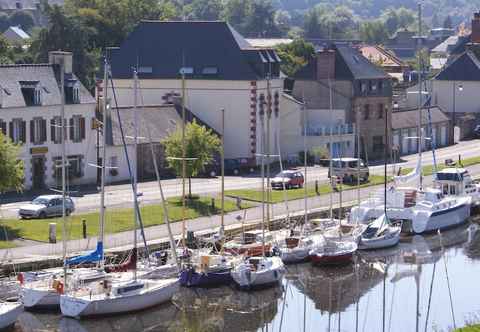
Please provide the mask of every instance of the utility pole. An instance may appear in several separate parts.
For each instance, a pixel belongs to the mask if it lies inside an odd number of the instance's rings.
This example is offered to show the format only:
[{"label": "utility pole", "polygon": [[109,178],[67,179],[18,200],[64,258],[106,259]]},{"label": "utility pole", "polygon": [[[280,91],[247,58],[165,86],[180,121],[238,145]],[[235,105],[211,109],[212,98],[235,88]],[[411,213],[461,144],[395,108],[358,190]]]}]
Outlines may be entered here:
[{"label": "utility pole", "polygon": [[[422,145],[423,141],[422,126],[422,80],[423,69],[421,53],[422,47],[422,4],[421,0],[418,4],[418,29],[417,46],[418,68],[418,83],[419,87],[418,108],[418,113],[419,115],[417,132],[418,136],[418,150],[420,163],[422,159]],[[419,187],[421,190],[423,187],[422,170],[420,170]]]}]

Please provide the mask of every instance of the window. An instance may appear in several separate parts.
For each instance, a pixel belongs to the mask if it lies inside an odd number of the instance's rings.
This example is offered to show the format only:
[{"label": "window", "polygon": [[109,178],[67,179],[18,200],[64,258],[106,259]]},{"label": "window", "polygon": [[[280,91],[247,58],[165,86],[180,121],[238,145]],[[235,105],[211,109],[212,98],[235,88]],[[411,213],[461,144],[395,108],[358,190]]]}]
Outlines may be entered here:
[{"label": "window", "polygon": [[20,85],[22,94],[26,105],[29,106],[41,105],[41,91],[38,87],[38,85],[39,81],[19,81]]},{"label": "window", "polygon": [[5,136],[7,135],[6,128],[6,122],[0,119],[0,129],[3,135]]},{"label": "window", "polygon": [[365,82],[361,82],[360,84],[360,88],[362,93],[366,93],[367,91],[367,86]]},{"label": "window", "polygon": [[68,104],[76,104],[80,103],[79,92],[79,87],[76,85],[69,87],[65,87],[65,103]]},{"label": "window", "polygon": [[195,72],[194,71],[193,67],[182,67],[181,69],[180,67],[179,74],[183,75],[181,74],[187,75],[191,75]]},{"label": "window", "polygon": [[384,146],[383,141],[383,136],[374,136],[373,139],[373,150],[374,152],[378,152],[382,151]]},{"label": "window", "polygon": [[118,167],[118,157],[116,156],[111,156],[110,159],[110,167],[114,168]]},{"label": "window", "polygon": [[203,67],[202,74],[205,75],[217,75],[218,73],[218,68],[216,67],[205,67],[204,69]]},{"label": "window", "polygon": [[30,139],[31,143],[38,144],[42,144],[46,141],[47,137],[46,130],[46,120],[45,120],[41,118],[34,118],[34,119],[30,121]]},{"label": "window", "polygon": [[68,156],[68,161],[67,168],[68,166],[67,172],[69,178],[76,177],[80,177],[82,176],[81,171],[81,157],[79,156]]},{"label": "window", "polygon": [[61,142],[61,118],[60,116],[56,116],[50,121],[51,131],[51,141],[55,143],[56,144],[60,144]]},{"label": "window", "polygon": [[370,81],[369,83],[370,87],[370,91],[374,92],[377,91],[377,83],[374,81]]},{"label": "window", "polygon": [[74,142],[81,142],[84,138],[85,140],[85,118],[77,115],[78,116],[73,116],[70,120],[70,139]]},{"label": "window", "polygon": [[377,118],[379,119],[383,119],[384,112],[385,112],[384,108],[384,104],[380,103],[379,105],[378,103],[378,114]]},{"label": "window", "polygon": [[368,105],[364,105],[364,120],[368,120],[370,117],[370,105],[366,104]]},{"label": "window", "polygon": [[25,143],[26,141],[26,122],[21,119],[13,119],[9,124],[9,134],[12,141],[17,144],[20,143]]},{"label": "window", "polygon": [[140,66],[138,69],[138,73],[141,74],[151,74],[153,72],[153,68],[148,66]]},{"label": "window", "polygon": [[378,84],[378,89],[380,93],[383,89],[383,81],[379,81]]}]

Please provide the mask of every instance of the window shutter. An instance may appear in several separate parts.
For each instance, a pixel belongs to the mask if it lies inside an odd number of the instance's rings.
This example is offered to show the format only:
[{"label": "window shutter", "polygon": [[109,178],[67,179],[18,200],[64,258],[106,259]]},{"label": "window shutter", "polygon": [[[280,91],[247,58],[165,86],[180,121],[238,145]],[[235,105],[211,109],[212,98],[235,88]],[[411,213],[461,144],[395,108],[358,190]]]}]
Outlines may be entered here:
[{"label": "window shutter", "polygon": [[86,118],[82,117],[79,119],[80,131],[80,140],[84,140],[85,138],[86,131],[85,124],[85,119]]},{"label": "window shutter", "polygon": [[74,120],[75,119],[71,118],[70,117],[69,124],[70,140],[74,141]]},{"label": "window shutter", "polygon": [[0,120],[1,126],[1,130],[3,135],[6,136],[6,122],[2,120],[1,122]]},{"label": "window shutter", "polygon": [[55,143],[57,142],[56,133],[56,129],[55,124],[56,126],[55,118],[50,120],[51,134],[51,141]]},{"label": "window shutter", "polygon": [[33,143],[34,143],[34,133],[35,129],[34,124],[34,120],[30,120],[30,142]]},{"label": "window shutter", "polygon": [[21,143],[26,143],[26,121],[22,121],[21,126],[21,133],[20,140],[23,142]]},{"label": "window shutter", "polygon": [[47,132],[46,121],[47,120],[43,119],[41,121],[41,143],[43,143],[47,141]]},{"label": "window shutter", "polygon": [[[67,121],[68,120],[64,119],[64,124],[63,131],[64,129],[63,138],[66,142],[68,140],[67,129],[68,125],[67,127]],[[59,142],[61,142],[61,137],[59,137]],[[61,124],[61,119],[60,122]]]},{"label": "window shutter", "polygon": [[13,132],[13,121],[10,121],[9,124],[9,132],[10,138],[13,142],[14,139]]}]

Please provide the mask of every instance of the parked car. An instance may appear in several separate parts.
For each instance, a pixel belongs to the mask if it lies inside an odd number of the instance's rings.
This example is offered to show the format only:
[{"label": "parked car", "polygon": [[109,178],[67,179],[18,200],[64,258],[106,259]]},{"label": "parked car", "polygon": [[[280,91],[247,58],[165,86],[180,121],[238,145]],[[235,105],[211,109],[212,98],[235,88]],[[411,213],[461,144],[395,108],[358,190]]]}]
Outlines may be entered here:
[{"label": "parked car", "polygon": [[480,138],[480,125],[476,125],[476,127],[474,129],[474,133],[475,137]]},{"label": "parked car", "polygon": [[[369,169],[362,159],[354,158],[333,158],[332,161],[332,169],[333,175],[341,178],[344,183],[353,183],[357,178],[357,174],[358,174],[362,182],[368,181],[369,175]],[[328,175],[329,179],[331,175],[329,169]],[[360,169],[358,169],[358,161],[360,164]]]},{"label": "parked car", "polygon": [[[62,204],[62,195],[43,195],[37,197],[30,203],[21,207],[19,211],[19,217],[22,218],[41,218],[41,219],[54,216],[62,216],[63,209]],[[66,215],[70,215],[75,209],[74,203],[70,197],[66,197],[65,206],[66,204]]]},{"label": "parked car", "polygon": [[[236,159],[225,159],[224,163],[225,171],[225,175],[240,175],[242,169],[240,161]],[[214,160],[213,162],[205,166],[204,171],[199,175],[214,177],[221,175],[221,165],[220,161]]]},{"label": "parked car", "polygon": [[286,190],[294,187],[298,188],[302,188],[304,184],[304,178],[303,174],[299,171],[295,170],[286,170],[279,173],[271,180],[271,187],[274,189],[283,189],[284,185]]}]

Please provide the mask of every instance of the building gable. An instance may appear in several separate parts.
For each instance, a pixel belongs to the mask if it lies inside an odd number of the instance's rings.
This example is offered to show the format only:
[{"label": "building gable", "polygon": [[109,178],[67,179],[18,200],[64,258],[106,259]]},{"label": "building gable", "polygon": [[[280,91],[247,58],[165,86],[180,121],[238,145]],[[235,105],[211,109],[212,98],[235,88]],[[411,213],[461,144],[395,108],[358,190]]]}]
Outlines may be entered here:
[{"label": "building gable", "polygon": [[480,81],[480,62],[477,58],[473,52],[467,51],[453,61],[442,70],[435,78],[436,80],[453,81]]}]

